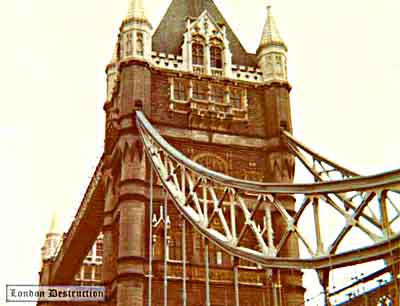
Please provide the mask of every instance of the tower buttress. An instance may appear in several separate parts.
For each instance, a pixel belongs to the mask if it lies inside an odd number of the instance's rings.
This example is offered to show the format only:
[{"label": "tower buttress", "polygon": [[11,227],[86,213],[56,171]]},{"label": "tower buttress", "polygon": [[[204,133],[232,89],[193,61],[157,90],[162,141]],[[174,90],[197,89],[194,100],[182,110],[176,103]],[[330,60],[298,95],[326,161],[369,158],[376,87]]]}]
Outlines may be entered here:
[{"label": "tower buttress", "polygon": [[279,81],[287,81],[287,59],[286,57],[287,47],[281,37],[276,24],[275,19],[272,14],[271,6],[267,6],[267,17],[259,46],[256,53],[257,55],[257,62],[263,74],[263,78],[264,82]]}]

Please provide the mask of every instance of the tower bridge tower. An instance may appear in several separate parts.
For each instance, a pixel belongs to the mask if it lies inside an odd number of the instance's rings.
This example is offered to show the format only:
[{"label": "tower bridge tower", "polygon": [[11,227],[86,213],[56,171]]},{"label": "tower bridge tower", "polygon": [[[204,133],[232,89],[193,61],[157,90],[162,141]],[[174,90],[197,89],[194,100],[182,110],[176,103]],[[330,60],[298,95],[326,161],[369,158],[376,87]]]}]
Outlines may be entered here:
[{"label": "tower bridge tower", "polygon": [[[122,22],[113,57],[107,68],[107,100],[104,106],[106,116],[104,164],[104,206],[102,227],[103,239],[103,282],[107,289],[107,306],[123,306],[165,305],[164,298],[171,305],[182,305],[182,244],[183,220],[152,172],[150,164],[146,158],[136,122],[136,111],[141,110],[152,124],[168,142],[191,159],[213,170],[242,179],[269,182],[292,182],[294,175],[294,159],[280,137],[282,128],[290,132],[292,128],[289,97],[291,88],[287,78],[286,52],[287,48],[279,33],[270,6],[257,54],[247,52],[212,0],[173,0],[156,30],[152,34],[152,26],[145,13],[142,0],[131,0],[127,16]],[[249,262],[233,259],[230,255],[207,243],[196,231],[188,226],[186,233],[186,261],[187,277],[185,305],[215,305],[268,306],[294,306],[303,303],[304,295],[301,272],[265,270]],[[299,251],[297,239],[293,238],[281,252],[295,258]],[[272,209],[272,220],[275,228],[283,230],[286,226],[279,213]],[[279,199],[288,211],[294,213],[294,199],[287,195]],[[234,275],[235,266],[241,270],[239,280],[240,296],[235,298]],[[154,216],[149,215],[149,201],[154,202]],[[283,233],[276,230],[274,236],[278,240]],[[210,269],[210,276],[205,276],[206,269]]]},{"label": "tower bridge tower", "polygon": [[[144,12],[142,0],[132,0],[126,18],[122,23],[114,57],[107,69],[108,81],[108,100],[104,107],[107,117],[105,146],[108,163],[108,176],[106,183],[104,232],[104,282],[108,289],[111,305],[148,305],[149,249],[147,244],[149,232],[148,215],[150,168],[143,152],[135,121],[135,110],[143,110],[146,116],[168,141],[190,158],[212,169],[238,178],[272,182],[292,182],[294,173],[294,160],[280,140],[280,129],[292,130],[289,95],[291,87],[287,79],[286,54],[287,48],[279,33],[270,6],[257,54],[248,54],[212,0],[173,0],[155,32],[150,35],[152,27]],[[203,259],[205,242],[193,231],[189,231],[187,237],[188,266],[187,305],[234,305],[232,258],[211,246],[209,251],[211,273],[211,301],[204,295],[205,283]],[[298,305],[304,300],[300,272],[267,272],[243,261],[242,266],[248,266],[240,285],[240,305],[274,305],[274,298],[281,305]],[[172,204],[168,203],[169,228],[168,233],[168,303],[180,305],[181,289],[178,272],[182,269],[181,242],[182,222]],[[165,227],[155,228],[153,238],[152,305],[163,305],[163,257],[166,253],[163,244]],[[155,211],[163,210],[165,206],[162,189],[155,183]],[[293,240],[291,247],[283,251],[293,254],[298,252],[297,240]],[[293,204],[293,199],[285,198],[283,202],[290,208]],[[281,222],[277,213],[272,219],[277,223]],[[163,216],[155,214],[155,221]]]}]

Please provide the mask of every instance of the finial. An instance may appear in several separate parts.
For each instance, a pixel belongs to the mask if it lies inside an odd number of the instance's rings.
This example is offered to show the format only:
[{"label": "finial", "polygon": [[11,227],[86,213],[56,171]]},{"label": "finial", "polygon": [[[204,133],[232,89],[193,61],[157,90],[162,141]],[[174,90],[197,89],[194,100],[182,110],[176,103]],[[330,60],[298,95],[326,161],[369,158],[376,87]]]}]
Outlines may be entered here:
[{"label": "finial", "polygon": [[130,18],[135,18],[146,19],[143,2],[143,0],[130,0],[128,11],[127,19]]}]

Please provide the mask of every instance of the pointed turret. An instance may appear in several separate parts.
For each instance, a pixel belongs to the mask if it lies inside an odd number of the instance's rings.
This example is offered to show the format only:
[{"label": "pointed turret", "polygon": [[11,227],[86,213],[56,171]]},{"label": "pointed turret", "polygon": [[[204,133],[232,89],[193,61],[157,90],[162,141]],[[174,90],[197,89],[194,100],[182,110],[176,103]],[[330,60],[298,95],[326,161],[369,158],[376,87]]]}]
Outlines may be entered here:
[{"label": "pointed turret", "polygon": [[62,238],[62,232],[60,226],[59,217],[57,213],[54,213],[51,221],[49,230],[46,236],[45,242],[43,247],[42,248],[42,260],[45,261],[51,259],[55,256],[56,256],[59,245]]},{"label": "pointed turret", "polygon": [[135,18],[140,19],[138,18],[146,19],[143,2],[143,0],[131,0],[129,6],[128,13],[126,19]]},{"label": "pointed turret", "polygon": [[287,50],[286,46],[280,35],[279,31],[277,27],[275,19],[272,13],[272,7],[268,5],[267,10],[267,18],[263,31],[259,47],[260,48],[264,46],[270,46],[272,45],[281,46],[286,50]]},{"label": "pointed turret", "polygon": [[61,232],[60,227],[60,222],[58,213],[54,213],[52,217],[52,218],[48,234],[59,234]]},{"label": "pointed turret", "polygon": [[144,7],[143,0],[130,0],[127,16],[122,23],[120,31],[120,59],[123,60],[131,58],[146,60],[150,61],[152,48],[151,34],[152,26],[150,22],[146,16]]},{"label": "pointed turret", "polygon": [[257,57],[258,63],[263,73],[264,82],[275,81],[287,81],[287,72],[286,57],[287,47],[281,37],[273,15],[271,6],[267,6],[267,17],[258,49],[257,50]]}]

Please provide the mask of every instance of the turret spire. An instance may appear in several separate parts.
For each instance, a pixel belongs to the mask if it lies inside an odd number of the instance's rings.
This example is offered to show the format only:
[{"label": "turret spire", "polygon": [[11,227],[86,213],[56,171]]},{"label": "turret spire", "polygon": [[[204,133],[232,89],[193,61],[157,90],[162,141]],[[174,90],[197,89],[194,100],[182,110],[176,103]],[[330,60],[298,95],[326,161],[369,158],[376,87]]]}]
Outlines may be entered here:
[{"label": "turret spire", "polygon": [[48,260],[52,258],[57,254],[57,250],[59,246],[59,244],[62,239],[62,232],[60,227],[59,216],[56,211],[53,215],[48,233],[47,232],[46,237],[44,245],[41,250],[42,250],[42,259],[43,261]]},{"label": "turret spire", "polygon": [[49,230],[49,234],[59,234],[61,233],[60,226],[59,216],[57,212],[53,212],[55,213],[53,214]]},{"label": "turret spire", "polygon": [[120,53],[118,58],[121,60],[136,58],[137,59],[151,61],[152,43],[151,34],[152,26],[145,13],[144,4],[144,0],[130,0],[127,17],[123,21],[120,30],[119,48],[118,49]]},{"label": "turret spire", "polygon": [[263,79],[265,82],[278,81],[287,81],[287,69],[286,56],[287,48],[279,33],[275,20],[272,14],[273,13],[270,4],[267,8],[267,17],[259,46],[257,50],[257,61],[259,66],[263,73]]},{"label": "turret spire", "polygon": [[145,13],[143,2],[143,0],[130,0],[128,12],[127,17],[127,19],[134,18],[143,19],[147,19]]},{"label": "turret spire", "polygon": [[267,5],[267,19],[265,24],[264,27],[261,39],[259,48],[270,45],[280,45],[284,47],[286,50],[286,46],[280,35],[278,28],[276,24],[275,19],[272,13],[272,9],[271,5]]}]

